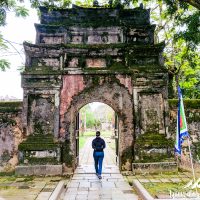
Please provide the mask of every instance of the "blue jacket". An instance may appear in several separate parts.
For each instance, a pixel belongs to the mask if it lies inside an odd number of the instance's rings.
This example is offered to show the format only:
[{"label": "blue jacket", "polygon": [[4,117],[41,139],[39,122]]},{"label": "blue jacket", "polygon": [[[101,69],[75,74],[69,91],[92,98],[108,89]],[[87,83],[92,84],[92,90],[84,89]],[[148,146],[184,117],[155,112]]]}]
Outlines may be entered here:
[{"label": "blue jacket", "polygon": [[105,142],[101,137],[96,137],[92,142],[92,148],[93,148],[95,152],[102,152],[105,147],[106,147]]}]

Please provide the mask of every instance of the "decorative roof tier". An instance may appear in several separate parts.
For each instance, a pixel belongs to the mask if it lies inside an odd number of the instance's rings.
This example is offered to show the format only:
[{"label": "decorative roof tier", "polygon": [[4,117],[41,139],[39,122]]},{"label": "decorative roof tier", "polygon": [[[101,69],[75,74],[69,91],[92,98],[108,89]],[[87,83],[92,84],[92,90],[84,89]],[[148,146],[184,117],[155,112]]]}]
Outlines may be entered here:
[{"label": "decorative roof tier", "polygon": [[56,25],[65,25],[70,26],[79,25],[88,27],[92,25],[111,26],[126,25],[124,26],[131,25],[149,25],[150,23],[150,10],[147,10],[140,7],[132,9],[121,9],[111,8],[99,7],[89,8],[81,7],[74,5],[73,4],[72,8],[66,9],[55,9],[50,11],[45,7],[40,7],[41,15],[41,24]]},{"label": "decorative roof tier", "polygon": [[80,7],[73,5],[73,7],[69,9],[60,9],[48,10],[47,8],[43,7],[40,8],[41,14],[41,24],[35,24],[37,35],[36,43],[55,44],[65,43],[80,44],[99,44],[122,43],[147,44],[154,44],[154,33],[155,25],[150,24],[149,10],[144,9],[140,7],[139,8],[129,9],[100,8],[86,8]]},{"label": "decorative roof tier", "polygon": [[164,43],[154,45],[154,33],[155,25],[151,25],[149,11],[141,7],[132,9],[119,9],[98,7],[90,8],[84,8],[73,5],[73,7],[68,9],[57,9],[49,10],[44,7],[40,7],[41,15],[41,24],[35,24],[37,35],[35,45],[24,42],[24,46],[26,54],[26,71],[34,71],[35,67],[40,68],[48,67],[51,71],[64,70],[75,70],[79,69],[83,70],[92,68],[108,70],[111,69],[120,69],[127,70],[134,67],[146,68],[160,71],[165,69],[151,66],[162,66],[162,52],[164,47]]}]

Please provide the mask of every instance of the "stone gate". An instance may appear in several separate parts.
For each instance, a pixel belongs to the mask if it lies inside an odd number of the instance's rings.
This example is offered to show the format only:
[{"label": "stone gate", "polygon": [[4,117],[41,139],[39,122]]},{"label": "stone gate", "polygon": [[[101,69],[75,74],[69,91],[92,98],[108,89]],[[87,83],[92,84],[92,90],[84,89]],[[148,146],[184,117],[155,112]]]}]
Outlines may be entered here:
[{"label": "stone gate", "polygon": [[65,171],[75,169],[77,162],[77,143],[76,139],[78,131],[77,118],[80,108],[91,102],[101,102],[111,106],[118,116],[119,148],[119,166],[121,170],[131,170],[131,162],[143,159],[138,151],[142,146],[135,145],[138,137],[147,135],[156,134],[164,138],[168,135],[168,107],[167,103],[168,95],[167,89],[168,75],[163,65],[162,51],[165,43],[154,44],[154,33],[155,25],[150,24],[150,11],[140,7],[132,9],[108,8],[102,7],[84,8],[73,5],[70,9],[54,9],[49,11],[47,8],[41,7],[41,24],[34,24],[37,32],[36,44],[24,43],[24,47],[26,55],[26,65],[25,70],[22,74],[22,86],[24,90],[23,111],[23,128],[26,139],[19,146],[21,163],[30,164],[63,164]]}]

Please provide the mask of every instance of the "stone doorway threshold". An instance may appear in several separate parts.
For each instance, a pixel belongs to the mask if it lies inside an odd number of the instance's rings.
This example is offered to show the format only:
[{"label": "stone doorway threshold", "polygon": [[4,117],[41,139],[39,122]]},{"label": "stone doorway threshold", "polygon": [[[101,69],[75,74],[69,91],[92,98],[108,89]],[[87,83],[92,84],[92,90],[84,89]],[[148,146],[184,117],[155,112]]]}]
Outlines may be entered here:
[{"label": "stone doorway threshold", "polygon": [[[76,168],[75,173],[76,174],[95,174],[95,170],[93,165],[80,165]],[[104,174],[120,174],[120,172],[118,166],[114,165],[103,165],[102,172]]]}]

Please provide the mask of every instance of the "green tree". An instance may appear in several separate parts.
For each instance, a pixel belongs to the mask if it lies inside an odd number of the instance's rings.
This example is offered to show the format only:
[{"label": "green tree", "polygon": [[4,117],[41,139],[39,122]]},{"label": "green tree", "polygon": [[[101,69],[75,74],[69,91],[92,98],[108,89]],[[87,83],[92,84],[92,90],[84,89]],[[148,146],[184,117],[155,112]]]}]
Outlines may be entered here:
[{"label": "green tree", "polygon": [[[176,97],[176,87],[178,83],[184,90],[185,97],[194,98],[199,98],[200,94],[199,85],[200,84],[199,79],[199,66],[200,58],[199,54],[200,44],[200,11],[192,5],[192,1],[186,1],[160,0],[144,0],[144,7],[151,8],[151,18],[156,25],[155,36],[155,42],[157,43],[163,41],[165,41],[166,46],[164,51],[165,65],[169,72],[170,78],[170,98]],[[134,0],[133,4],[137,5],[138,1]],[[195,95],[191,93],[195,91]],[[193,1],[197,3],[200,1]]]},{"label": "green tree", "polygon": [[[200,58],[199,54],[200,46],[200,0],[180,0],[176,1],[172,0],[144,0],[142,1],[144,8],[151,8],[151,18],[156,25],[155,36],[155,42],[158,43],[165,40],[166,47],[164,51],[165,65],[169,72],[170,80],[170,94],[169,92],[171,98],[176,97],[176,87],[178,83],[184,90],[185,96],[191,98],[200,98],[200,92],[199,88],[200,82],[199,62]],[[111,7],[129,8],[132,3],[136,8],[141,1],[137,0],[115,0],[111,1]],[[82,4],[85,6],[88,2],[88,0],[84,0]],[[89,0],[89,5],[93,4]]]},{"label": "green tree", "polygon": [[90,104],[85,105],[82,109],[81,107],[80,113],[81,125],[80,123],[81,127],[82,133],[86,131],[87,128],[94,128],[92,129],[99,127],[100,123],[100,121],[94,114],[94,113],[91,108]]},{"label": "green tree", "polygon": [[[23,0],[1,0],[0,3],[0,27],[5,26],[6,24],[6,17],[9,12],[14,12],[17,18],[18,17],[24,17],[28,16],[28,10],[22,3],[25,1]],[[56,8],[64,8],[68,7],[71,3],[71,0],[30,0],[31,6],[34,8],[38,9],[40,5],[41,6],[45,6],[49,8],[49,9]],[[14,51],[20,55],[18,51],[13,44],[14,43],[8,40],[5,40],[0,31],[0,52],[3,53],[8,52],[10,47],[14,49]],[[8,67],[9,69],[10,64],[7,60],[0,57],[0,70],[1,70],[5,71]]]},{"label": "green tree", "polygon": [[41,6],[44,6],[50,8],[48,9],[55,8],[64,8],[68,7],[71,3],[71,0],[30,0],[30,2],[32,6],[32,7],[37,9]]},{"label": "green tree", "polygon": [[[0,27],[2,27],[6,25],[6,17],[9,12],[14,12],[17,18],[18,17],[26,17],[28,14],[28,9],[27,9],[22,5],[20,5],[20,1],[12,0],[2,0],[0,3]],[[11,41],[7,40],[4,39],[3,36],[0,31],[0,51],[1,53],[6,52],[9,50],[9,46],[10,46],[15,49],[14,50],[18,52],[16,48],[13,46]],[[8,67],[9,69],[10,64],[6,59],[0,58],[0,70],[1,70],[5,71]]]}]

